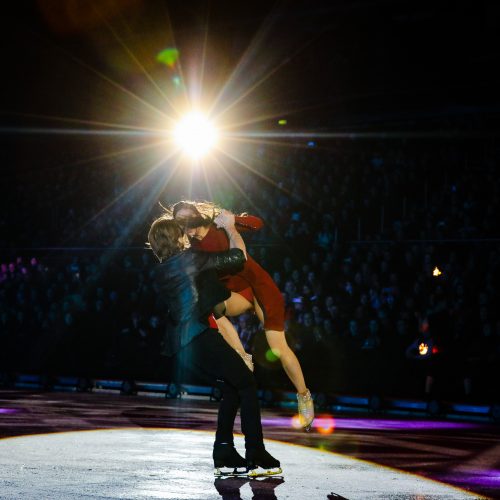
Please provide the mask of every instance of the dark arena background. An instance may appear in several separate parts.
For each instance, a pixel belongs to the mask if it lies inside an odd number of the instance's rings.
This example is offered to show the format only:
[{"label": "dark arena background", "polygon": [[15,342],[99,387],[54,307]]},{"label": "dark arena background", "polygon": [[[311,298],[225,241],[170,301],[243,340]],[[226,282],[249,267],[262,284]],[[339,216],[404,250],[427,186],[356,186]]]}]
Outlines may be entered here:
[{"label": "dark arena background", "polygon": [[[2,2],[2,68],[0,108],[0,498],[337,499],[441,499],[500,498],[500,226],[499,125],[500,3],[486,0],[473,2],[384,0],[329,1],[23,0]],[[295,392],[253,311],[231,319],[247,351],[253,355],[267,449],[280,458],[284,475],[261,478],[213,478],[211,457],[220,389],[190,372],[179,373],[173,360],[161,355],[162,342],[169,333],[168,314],[153,280],[157,261],[146,245],[149,227],[164,207],[183,199],[209,200],[235,213],[247,212],[265,221],[262,230],[243,234],[250,254],[268,271],[285,297],[287,340],[300,362],[315,402],[316,418],[309,434],[298,428]],[[202,112],[211,128],[180,137],[178,123],[191,111]],[[235,446],[243,450],[243,438],[238,433]]]}]

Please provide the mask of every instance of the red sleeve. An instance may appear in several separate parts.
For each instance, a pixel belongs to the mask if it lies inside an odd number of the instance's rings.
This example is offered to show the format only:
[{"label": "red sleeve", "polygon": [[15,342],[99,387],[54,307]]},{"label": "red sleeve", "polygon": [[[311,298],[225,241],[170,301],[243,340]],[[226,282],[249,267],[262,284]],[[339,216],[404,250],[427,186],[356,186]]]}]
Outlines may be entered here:
[{"label": "red sleeve", "polygon": [[261,218],[255,216],[249,215],[241,215],[239,216],[235,216],[235,223],[236,229],[240,232],[250,231],[254,231],[258,230],[262,228],[264,224]]}]

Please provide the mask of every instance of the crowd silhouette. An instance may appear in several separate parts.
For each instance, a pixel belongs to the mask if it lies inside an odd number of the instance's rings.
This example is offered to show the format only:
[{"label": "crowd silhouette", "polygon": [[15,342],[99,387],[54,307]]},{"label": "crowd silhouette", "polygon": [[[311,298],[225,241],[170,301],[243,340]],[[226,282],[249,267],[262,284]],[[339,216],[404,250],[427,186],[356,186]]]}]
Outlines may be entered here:
[{"label": "crowd silhouette", "polygon": [[[388,140],[340,139],[321,147],[311,142],[308,147],[259,146],[254,153],[259,176],[242,168],[238,176],[241,193],[227,184],[218,186],[216,202],[231,210],[259,215],[265,222],[263,230],[245,236],[251,254],[272,276],[285,296],[287,335],[314,390],[319,391],[494,400],[500,395],[496,373],[500,355],[500,319],[497,307],[500,274],[499,181],[495,170],[500,151],[485,140]],[[5,209],[0,217],[2,255],[0,259],[0,371],[166,380],[171,376],[170,361],[159,354],[165,331],[165,314],[151,281],[155,260],[144,244],[150,220],[162,209],[156,204],[178,201],[167,190],[143,207],[154,181],[145,181],[128,190],[129,176],[123,175],[118,162],[105,169],[92,169],[19,172],[16,182],[2,188]],[[264,387],[289,388],[266,345],[261,325],[253,314],[247,313],[233,320],[247,350],[253,353],[259,382]]]}]

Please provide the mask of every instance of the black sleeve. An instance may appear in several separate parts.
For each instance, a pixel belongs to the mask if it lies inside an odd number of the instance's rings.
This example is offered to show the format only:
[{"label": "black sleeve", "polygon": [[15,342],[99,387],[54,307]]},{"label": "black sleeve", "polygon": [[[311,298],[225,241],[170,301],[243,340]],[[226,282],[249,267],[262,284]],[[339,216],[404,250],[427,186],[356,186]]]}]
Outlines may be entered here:
[{"label": "black sleeve", "polygon": [[233,248],[227,251],[211,253],[205,252],[195,252],[196,258],[198,261],[198,267],[199,271],[204,271],[213,269],[219,272],[223,272],[231,274],[237,273],[242,269],[245,262],[245,257],[243,252],[241,249]]}]

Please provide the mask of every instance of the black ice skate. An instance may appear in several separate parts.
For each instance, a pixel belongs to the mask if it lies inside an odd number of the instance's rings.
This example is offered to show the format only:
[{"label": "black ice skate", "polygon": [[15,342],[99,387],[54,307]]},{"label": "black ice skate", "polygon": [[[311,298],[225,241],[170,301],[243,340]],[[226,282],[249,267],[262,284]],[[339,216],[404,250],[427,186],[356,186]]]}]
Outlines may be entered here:
[{"label": "black ice skate", "polygon": [[248,449],[246,452],[246,457],[248,473],[248,477],[260,477],[281,474],[282,470],[280,466],[280,462],[269,454],[264,448],[260,449]]},{"label": "black ice skate", "polygon": [[216,442],[213,449],[214,469],[214,475],[217,477],[246,475],[247,471],[247,461],[237,452],[232,443],[217,444]]}]

